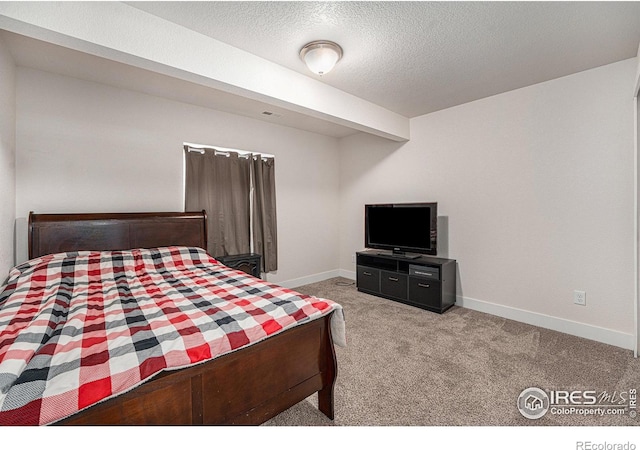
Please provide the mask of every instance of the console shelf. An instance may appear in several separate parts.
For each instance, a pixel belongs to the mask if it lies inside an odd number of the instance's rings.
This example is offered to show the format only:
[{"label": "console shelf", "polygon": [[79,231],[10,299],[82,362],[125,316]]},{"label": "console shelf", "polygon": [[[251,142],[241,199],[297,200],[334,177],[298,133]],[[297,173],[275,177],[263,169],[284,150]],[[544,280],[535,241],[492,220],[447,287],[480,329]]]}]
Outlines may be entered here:
[{"label": "console shelf", "polygon": [[451,259],[423,256],[416,258],[411,258],[389,254],[376,250],[367,250],[356,253],[357,275],[356,284],[359,291],[407,304],[438,313],[442,313],[455,304],[456,296],[456,261]]}]

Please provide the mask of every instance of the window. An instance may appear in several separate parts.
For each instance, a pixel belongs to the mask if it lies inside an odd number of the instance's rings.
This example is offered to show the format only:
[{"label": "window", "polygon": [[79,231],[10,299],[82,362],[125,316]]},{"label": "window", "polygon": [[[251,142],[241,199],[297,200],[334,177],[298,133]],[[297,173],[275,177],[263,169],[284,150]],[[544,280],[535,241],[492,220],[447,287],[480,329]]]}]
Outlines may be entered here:
[{"label": "window", "polygon": [[208,218],[208,252],[214,257],[254,252],[262,255],[262,272],[269,272],[277,270],[277,237],[275,183],[275,159],[272,155],[185,144],[185,211],[206,210]]}]

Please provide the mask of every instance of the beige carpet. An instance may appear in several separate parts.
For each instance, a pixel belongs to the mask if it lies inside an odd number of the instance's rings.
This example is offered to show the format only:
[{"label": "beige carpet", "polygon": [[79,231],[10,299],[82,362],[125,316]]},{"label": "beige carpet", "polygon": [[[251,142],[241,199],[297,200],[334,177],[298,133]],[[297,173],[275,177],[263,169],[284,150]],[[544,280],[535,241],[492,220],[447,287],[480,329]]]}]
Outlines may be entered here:
[{"label": "beige carpet", "polygon": [[335,421],[330,421],[315,408],[316,397],[311,397],[268,421],[265,425],[296,426],[524,426],[532,425],[593,426],[620,426],[639,425],[640,421],[626,416],[585,417],[573,414],[555,415],[548,413],[542,418],[533,420],[523,417],[517,409],[517,398],[525,388],[536,387],[546,390],[592,390],[614,394],[640,388],[640,360],[634,358],[631,351],[485,314],[456,306],[441,315],[358,292],[350,279],[338,278],[297,288],[301,292],[335,300],[343,306],[346,320],[348,347],[337,347],[338,377],[335,392]]}]

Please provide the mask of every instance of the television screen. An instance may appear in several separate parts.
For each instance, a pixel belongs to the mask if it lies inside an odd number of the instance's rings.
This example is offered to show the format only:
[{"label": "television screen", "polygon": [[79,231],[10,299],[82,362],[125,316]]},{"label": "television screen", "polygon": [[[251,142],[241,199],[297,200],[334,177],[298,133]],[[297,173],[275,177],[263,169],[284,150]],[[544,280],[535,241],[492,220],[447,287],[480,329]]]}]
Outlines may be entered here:
[{"label": "television screen", "polygon": [[437,203],[414,203],[412,204],[389,204],[365,205],[365,247],[370,248],[391,250],[395,253],[409,253],[436,254],[437,222]]}]

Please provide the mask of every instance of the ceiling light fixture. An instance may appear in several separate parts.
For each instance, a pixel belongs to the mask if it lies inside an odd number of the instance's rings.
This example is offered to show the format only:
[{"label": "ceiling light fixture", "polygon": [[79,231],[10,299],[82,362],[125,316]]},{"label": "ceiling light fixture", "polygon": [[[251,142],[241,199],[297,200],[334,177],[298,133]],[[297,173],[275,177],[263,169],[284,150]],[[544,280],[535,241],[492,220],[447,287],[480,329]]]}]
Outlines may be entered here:
[{"label": "ceiling light fixture", "polygon": [[306,44],[300,51],[300,57],[311,71],[321,76],[331,71],[337,62],[341,59],[343,52],[341,47],[337,44],[333,42],[324,40],[318,40]]}]

